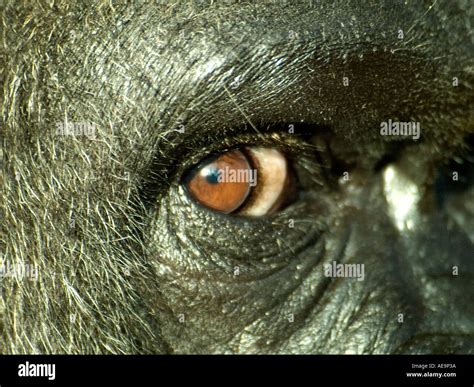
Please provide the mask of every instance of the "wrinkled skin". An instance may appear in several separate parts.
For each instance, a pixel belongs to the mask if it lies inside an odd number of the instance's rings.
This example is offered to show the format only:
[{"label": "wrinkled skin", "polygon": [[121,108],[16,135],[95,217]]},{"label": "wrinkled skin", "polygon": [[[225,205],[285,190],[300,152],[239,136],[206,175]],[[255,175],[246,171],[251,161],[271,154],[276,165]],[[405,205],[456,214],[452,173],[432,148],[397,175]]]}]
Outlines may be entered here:
[{"label": "wrinkled skin", "polygon": [[[471,150],[473,127],[473,10],[468,1],[406,2],[384,1],[259,2],[139,2],[126,6],[84,2],[8,2],[2,14],[2,114],[3,162],[0,246],[4,261],[37,268],[38,280],[4,277],[0,309],[0,352],[5,353],[472,353],[474,325],[473,289],[474,197]],[[179,181],[184,171],[210,153],[241,144],[281,148],[291,159],[299,181],[299,198],[277,214],[257,219],[221,215],[202,208],[187,197]],[[380,136],[380,123],[388,119],[421,122],[420,140]],[[324,277],[323,264],[332,261],[365,264],[365,280]],[[94,122],[96,137],[56,135],[58,122]]]}]

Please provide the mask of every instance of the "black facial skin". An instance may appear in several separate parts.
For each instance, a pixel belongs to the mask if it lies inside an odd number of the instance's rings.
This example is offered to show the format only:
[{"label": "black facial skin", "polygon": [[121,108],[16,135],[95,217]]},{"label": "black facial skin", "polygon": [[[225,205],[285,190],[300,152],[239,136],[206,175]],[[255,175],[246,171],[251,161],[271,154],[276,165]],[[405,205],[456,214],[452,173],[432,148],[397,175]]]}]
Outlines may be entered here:
[{"label": "black facial skin", "polygon": [[[0,353],[473,353],[474,344],[473,274],[474,198],[472,163],[474,64],[473,6],[469,0],[405,1],[175,2],[134,2],[128,5],[63,0],[53,3],[8,1],[2,13],[2,118],[3,165],[0,246],[4,262],[36,268],[38,280],[3,277],[0,304]],[[255,218],[226,216],[207,210],[189,199],[180,183],[184,172],[209,154],[244,145],[274,147],[287,153],[299,180],[299,198],[274,216]],[[381,121],[420,121],[421,139],[380,136]],[[365,264],[365,279],[325,277],[324,264],[333,262]],[[56,134],[57,125],[64,122],[95,124],[95,137]]]}]

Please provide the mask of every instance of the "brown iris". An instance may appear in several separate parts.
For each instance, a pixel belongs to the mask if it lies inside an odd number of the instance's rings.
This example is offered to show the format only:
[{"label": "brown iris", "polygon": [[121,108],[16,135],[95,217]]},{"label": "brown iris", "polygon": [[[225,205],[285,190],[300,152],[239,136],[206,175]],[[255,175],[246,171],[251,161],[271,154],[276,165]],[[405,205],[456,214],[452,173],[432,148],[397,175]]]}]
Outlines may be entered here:
[{"label": "brown iris", "polygon": [[187,186],[188,190],[195,200],[212,209],[227,214],[232,212],[239,208],[247,199],[252,188],[251,176],[255,173],[247,157],[239,150],[233,150],[207,160],[200,164],[197,169],[192,173],[188,179]]}]

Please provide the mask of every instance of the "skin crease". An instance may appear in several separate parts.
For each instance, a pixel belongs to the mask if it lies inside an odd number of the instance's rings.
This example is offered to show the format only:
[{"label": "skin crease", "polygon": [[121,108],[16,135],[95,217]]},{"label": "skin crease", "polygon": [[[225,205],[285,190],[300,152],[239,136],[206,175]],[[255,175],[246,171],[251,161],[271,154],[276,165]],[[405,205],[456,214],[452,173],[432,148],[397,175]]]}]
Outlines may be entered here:
[{"label": "skin crease", "polygon": [[[106,2],[7,2],[2,13],[2,123],[3,163],[0,246],[4,261],[36,268],[38,280],[4,277],[0,302],[0,353],[473,353],[474,311],[470,293],[474,285],[472,160],[468,135],[473,133],[473,10],[468,1],[386,1],[198,2],[134,2],[128,6]],[[242,145],[276,147],[289,155],[299,180],[300,197],[272,217],[242,218],[219,215],[194,204],[186,195],[179,181],[184,172],[210,153]],[[420,140],[380,136],[381,121],[420,121]],[[365,264],[365,280],[324,277],[323,265],[332,261]],[[59,122],[94,123],[94,136],[68,136],[55,134]],[[460,172],[459,182],[452,179],[452,171]]]}]

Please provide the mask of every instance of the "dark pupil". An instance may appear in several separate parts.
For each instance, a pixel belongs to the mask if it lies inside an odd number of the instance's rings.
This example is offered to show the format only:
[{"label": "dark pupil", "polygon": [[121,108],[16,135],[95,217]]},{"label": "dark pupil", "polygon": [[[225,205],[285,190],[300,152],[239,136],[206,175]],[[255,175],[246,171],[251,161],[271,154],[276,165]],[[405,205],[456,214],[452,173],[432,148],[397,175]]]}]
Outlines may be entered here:
[{"label": "dark pupil", "polygon": [[211,168],[206,176],[207,182],[211,184],[217,184],[218,182],[218,176],[219,176],[217,168]]}]

